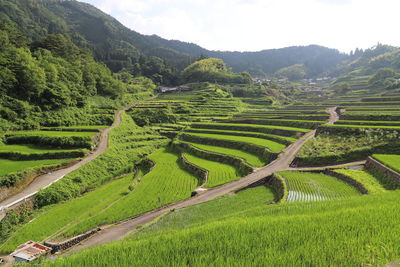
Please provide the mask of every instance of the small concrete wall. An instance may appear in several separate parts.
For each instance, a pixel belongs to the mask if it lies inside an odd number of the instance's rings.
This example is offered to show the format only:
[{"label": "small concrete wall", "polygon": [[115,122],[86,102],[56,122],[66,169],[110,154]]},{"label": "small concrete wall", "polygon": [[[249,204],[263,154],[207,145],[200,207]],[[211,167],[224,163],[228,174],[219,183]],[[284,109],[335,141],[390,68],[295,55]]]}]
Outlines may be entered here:
[{"label": "small concrete wall", "polygon": [[400,183],[400,173],[397,172],[388,167],[376,160],[369,156],[365,165],[367,169],[374,169],[380,172],[390,179],[392,179],[398,183]]},{"label": "small concrete wall", "polygon": [[85,233],[74,237],[64,241],[60,242],[50,242],[46,241],[44,244],[44,245],[49,247],[52,248],[52,253],[56,253],[58,251],[67,249],[77,244],[95,234],[101,230],[100,228],[96,228],[98,229],[91,230]]}]

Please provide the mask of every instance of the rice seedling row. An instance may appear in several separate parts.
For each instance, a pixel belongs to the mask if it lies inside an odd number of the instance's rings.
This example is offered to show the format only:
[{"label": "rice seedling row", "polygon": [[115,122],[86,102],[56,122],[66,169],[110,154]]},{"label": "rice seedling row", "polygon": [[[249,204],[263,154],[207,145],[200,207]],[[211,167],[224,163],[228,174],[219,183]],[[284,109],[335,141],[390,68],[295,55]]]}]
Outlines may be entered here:
[{"label": "rice seedling row", "polygon": [[284,171],[277,174],[282,175],[286,180],[288,185],[288,195],[287,202],[302,201],[318,201],[337,198],[355,196],[360,195],[356,189],[341,181],[332,177],[322,174],[306,172],[288,171]]},{"label": "rice seedling row", "polygon": [[374,176],[366,171],[362,170],[342,169],[335,169],[334,172],[345,175],[355,180],[363,185],[368,191],[368,193],[372,194],[384,192],[386,191],[385,189]]}]

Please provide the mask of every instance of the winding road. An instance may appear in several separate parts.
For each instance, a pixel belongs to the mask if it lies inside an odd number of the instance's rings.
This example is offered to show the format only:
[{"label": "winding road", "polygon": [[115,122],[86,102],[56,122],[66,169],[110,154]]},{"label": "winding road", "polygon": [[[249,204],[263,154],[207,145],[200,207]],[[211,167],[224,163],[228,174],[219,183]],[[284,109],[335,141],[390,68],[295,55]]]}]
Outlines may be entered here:
[{"label": "winding road", "polygon": [[[92,152],[81,160],[75,164],[69,167],[36,177],[35,180],[20,192],[0,202],[0,221],[4,216],[6,210],[23,202],[36,194],[40,190],[48,187],[59,180],[63,178],[63,177],[93,160],[102,154],[107,150],[108,146],[109,132],[113,129],[119,126],[121,122],[121,113],[139,104],[142,101],[138,101],[131,105],[123,109],[116,112],[114,122],[110,127],[106,128],[101,131],[101,137],[96,150]],[[155,98],[155,96],[151,98]]]},{"label": "winding road", "polygon": [[[118,240],[135,230],[138,226],[142,226],[152,222],[153,220],[171,210],[190,206],[208,201],[218,197],[240,189],[252,184],[276,172],[291,169],[289,166],[304,143],[314,136],[316,131],[314,130],[305,134],[296,142],[284,149],[278,158],[269,164],[240,179],[205,191],[195,196],[180,202],[172,204],[166,206],[143,214],[134,218],[130,219],[111,225],[104,227],[96,234],[73,247],[63,253],[64,255],[68,255],[80,250],[94,246]],[[328,124],[333,124],[340,118],[336,112],[336,106],[325,111],[330,114]]]}]

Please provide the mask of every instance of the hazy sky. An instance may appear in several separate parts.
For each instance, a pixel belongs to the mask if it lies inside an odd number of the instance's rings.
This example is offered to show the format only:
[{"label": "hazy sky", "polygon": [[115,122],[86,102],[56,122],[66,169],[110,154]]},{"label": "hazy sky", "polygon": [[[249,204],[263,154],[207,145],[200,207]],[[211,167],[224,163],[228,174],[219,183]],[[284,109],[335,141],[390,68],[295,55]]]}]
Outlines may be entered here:
[{"label": "hazy sky", "polygon": [[116,18],[127,27],[144,34],[156,34],[167,39],[174,39],[195,43],[207,49],[218,50],[253,51],[297,45],[317,44],[341,50],[347,52],[356,48],[368,48],[380,43],[400,46],[399,22],[400,0],[82,0],[90,3]]}]

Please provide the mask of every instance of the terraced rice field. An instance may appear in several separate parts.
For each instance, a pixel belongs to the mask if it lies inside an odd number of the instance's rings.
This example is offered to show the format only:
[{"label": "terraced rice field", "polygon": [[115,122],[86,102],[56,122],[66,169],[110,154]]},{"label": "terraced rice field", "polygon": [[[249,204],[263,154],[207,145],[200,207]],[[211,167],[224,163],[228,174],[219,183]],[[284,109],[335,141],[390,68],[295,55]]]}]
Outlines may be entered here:
[{"label": "terraced rice field", "polygon": [[396,121],[362,121],[344,120],[340,120],[336,122],[335,123],[335,124],[339,124],[354,125],[367,125],[384,126],[400,126],[400,122]]},{"label": "terraced rice field", "polygon": [[5,159],[0,159],[0,176],[15,172],[22,171],[27,169],[44,167],[47,166],[56,165],[64,163],[73,161],[75,159],[54,159],[38,160],[20,161],[16,161]]},{"label": "terraced rice field", "polygon": [[221,135],[216,134],[200,133],[189,133],[190,135],[208,138],[220,140],[228,140],[232,141],[243,142],[257,145],[262,146],[267,148],[271,151],[274,152],[278,152],[285,148],[286,146],[282,144],[272,141],[266,139],[251,137],[243,136]]},{"label": "terraced rice field", "polygon": [[331,199],[355,196],[359,195],[359,193],[356,189],[341,181],[335,178],[322,174],[306,172],[290,171],[285,171],[277,173],[286,179],[288,188],[288,193],[287,202],[294,202],[301,201],[299,202],[310,201],[319,201]]},{"label": "terraced rice field", "polygon": [[236,180],[240,178],[240,176],[237,171],[236,168],[230,165],[202,158],[196,156],[191,154],[185,153],[184,156],[188,161],[204,169],[208,170],[208,182],[203,186],[210,188],[230,182]]},{"label": "terraced rice field", "polygon": [[88,125],[86,126],[68,126],[50,127],[43,127],[42,130],[61,130],[59,131],[66,130],[72,131],[77,130],[81,131],[88,130],[99,130],[110,127],[106,125]]},{"label": "terraced rice field", "polygon": [[146,228],[140,233],[128,236],[126,240],[135,239],[143,233],[151,233],[168,230],[175,230],[181,228],[185,228],[189,225],[203,225],[210,222],[237,216],[256,207],[262,206],[266,207],[266,203],[272,202],[276,197],[273,189],[265,186],[257,186],[257,187],[246,189],[233,194],[225,195],[207,202],[185,208],[179,209],[162,218],[155,224],[153,224]]},{"label": "terraced rice field", "polygon": [[219,153],[228,155],[241,158],[251,165],[255,167],[260,167],[265,165],[266,163],[261,158],[256,155],[246,152],[241,150],[223,147],[215,146],[204,144],[188,142],[184,142],[190,144],[193,146],[203,150]]},{"label": "terraced rice field", "polygon": [[258,132],[246,131],[223,130],[213,129],[207,129],[193,128],[195,129],[191,129],[187,130],[190,132],[203,131],[207,131],[207,133],[213,133],[217,134],[224,133],[231,135],[236,135],[240,136],[241,134],[245,134],[252,135],[250,134],[258,135],[264,137],[267,139],[279,140],[280,139],[290,142],[295,142],[297,139],[294,137],[290,137],[278,135],[262,133]]},{"label": "terraced rice field", "polygon": [[240,123],[202,123],[200,124],[193,124],[192,127],[199,128],[207,128],[207,126],[216,127],[221,127],[220,130],[224,127],[237,127],[237,130],[240,130],[240,127],[245,127],[257,129],[279,129],[305,133],[310,131],[310,130],[302,128],[289,127],[285,126],[281,126],[263,125],[246,124]]},{"label": "terraced rice field", "polygon": [[380,154],[377,154],[373,155],[373,158],[377,160],[383,164],[396,171],[400,173],[400,155],[394,155]]},{"label": "terraced rice field", "polygon": [[15,132],[12,132],[12,135],[39,135],[53,137],[70,137],[74,136],[85,137],[91,137],[95,135],[97,133],[95,132],[86,132],[82,131],[78,132],[64,131],[19,131]]},{"label": "terraced rice field", "polygon": [[378,180],[371,174],[367,172],[362,170],[342,169],[336,169],[338,170],[334,170],[334,172],[348,176],[360,183],[367,189],[369,194],[374,194],[379,193],[387,191],[386,190],[382,184],[380,184]]},{"label": "terraced rice field", "polygon": [[29,154],[30,153],[38,153],[57,152],[63,152],[78,151],[75,149],[60,149],[49,147],[43,147],[31,144],[24,144],[22,145],[0,145],[0,152],[16,152]]},{"label": "terraced rice field", "polygon": [[343,128],[356,128],[373,129],[378,129],[395,130],[400,130],[400,126],[385,126],[367,125],[347,125],[335,124],[333,125],[323,125],[325,126]]},{"label": "terraced rice field", "polygon": [[152,171],[143,177],[139,178],[131,190],[127,187],[133,183],[132,177],[127,177],[107,184],[94,191],[83,196],[42,211],[36,219],[25,225],[0,248],[0,252],[8,252],[14,250],[16,246],[26,241],[28,235],[29,239],[38,240],[43,240],[51,236],[58,235],[64,237],[82,233],[99,225],[116,222],[154,209],[158,207],[190,197],[191,193],[201,182],[196,177],[182,169],[177,162],[179,156],[163,148],[148,156],[157,163]]}]

